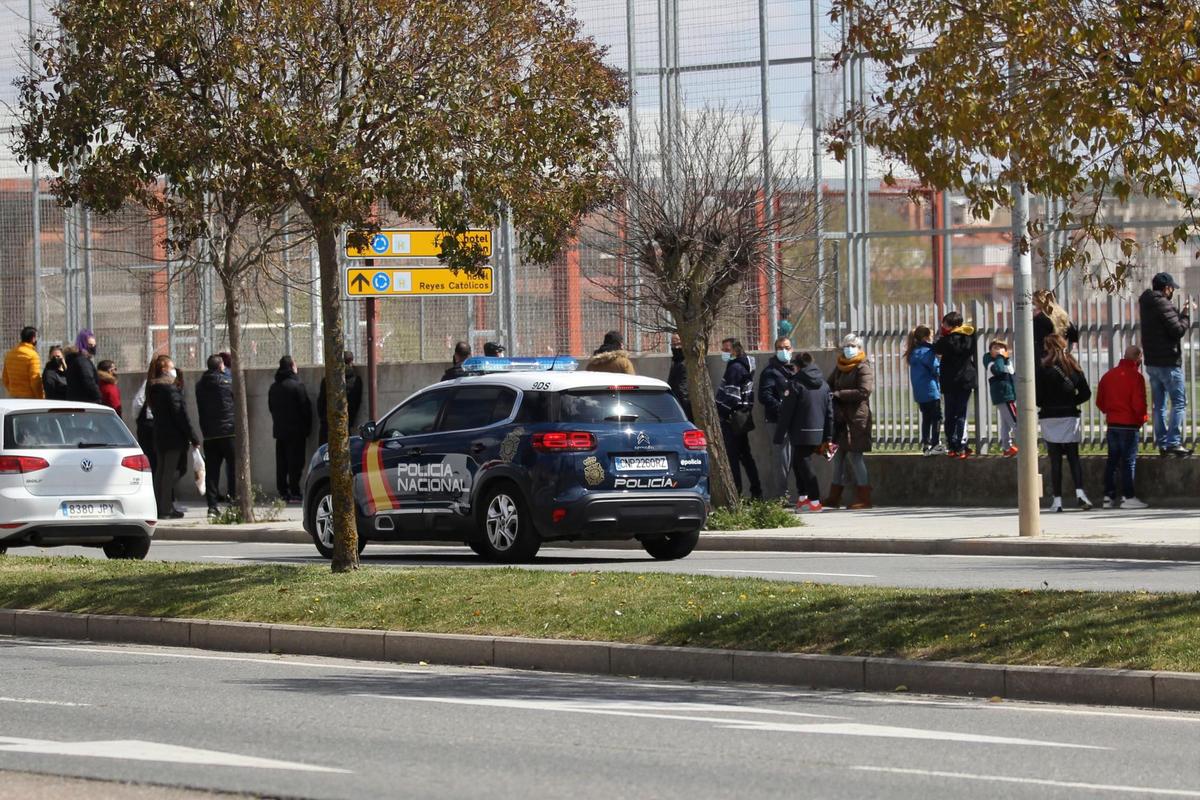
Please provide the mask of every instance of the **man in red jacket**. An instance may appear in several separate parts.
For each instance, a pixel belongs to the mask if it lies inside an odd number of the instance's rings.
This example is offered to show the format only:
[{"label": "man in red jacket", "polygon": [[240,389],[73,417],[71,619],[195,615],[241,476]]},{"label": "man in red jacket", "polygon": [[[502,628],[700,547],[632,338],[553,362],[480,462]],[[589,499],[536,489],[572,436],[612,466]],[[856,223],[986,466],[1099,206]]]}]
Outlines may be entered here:
[{"label": "man in red jacket", "polygon": [[[1108,459],[1105,468],[1103,508],[1145,509],[1148,505],[1135,497],[1134,484],[1139,433],[1147,418],[1146,381],[1140,371],[1142,352],[1138,346],[1128,346],[1120,363],[1101,378],[1096,394],[1096,405],[1106,418]],[[1117,489],[1117,473],[1121,474],[1121,494]]]}]

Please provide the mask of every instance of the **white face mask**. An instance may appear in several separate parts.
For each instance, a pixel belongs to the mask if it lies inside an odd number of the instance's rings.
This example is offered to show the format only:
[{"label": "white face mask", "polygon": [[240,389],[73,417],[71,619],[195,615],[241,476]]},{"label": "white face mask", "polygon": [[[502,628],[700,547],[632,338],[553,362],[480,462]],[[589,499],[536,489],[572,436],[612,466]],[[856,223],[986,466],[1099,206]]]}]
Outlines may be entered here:
[{"label": "white face mask", "polygon": [[843,349],[843,354],[846,359],[851,359],[855,357],[859,352],[859,348],[852,346],[844,346]]},{"label": "white face mask", "polygon": [[778,360],[784,363],[790,363],[792,351],[790,350],[781,349],[776,352],[776,356]]},{"label": "white face mask", "polygon": [[177,378],[177,370],[174,368],[170,368],[164,372],[164,376],[173,381]]},{"label": "white face mask", "polygon": [[731,361],[733,357],[731,352],[722,352],[722,359],[725,363]]}]

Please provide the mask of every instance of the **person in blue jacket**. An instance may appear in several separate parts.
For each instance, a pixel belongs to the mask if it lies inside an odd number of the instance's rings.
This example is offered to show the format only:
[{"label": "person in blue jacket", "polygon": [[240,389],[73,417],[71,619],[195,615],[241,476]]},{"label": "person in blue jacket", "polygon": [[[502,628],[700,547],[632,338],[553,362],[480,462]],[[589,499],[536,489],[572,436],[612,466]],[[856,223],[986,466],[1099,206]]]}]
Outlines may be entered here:
[{"label": "person in blue jacket", "polygon": [[939,432],[942,419],[940,386],[939,382],[940,362],[932,346],[932,331],[928,326],[918,325],[909,335],[906,349],[903,356],[910,369],[910,380],[915,401],[919,405],[921,417],[921,446],[923,454],[927,456],[945,453],[945,449],[939,442]]}]

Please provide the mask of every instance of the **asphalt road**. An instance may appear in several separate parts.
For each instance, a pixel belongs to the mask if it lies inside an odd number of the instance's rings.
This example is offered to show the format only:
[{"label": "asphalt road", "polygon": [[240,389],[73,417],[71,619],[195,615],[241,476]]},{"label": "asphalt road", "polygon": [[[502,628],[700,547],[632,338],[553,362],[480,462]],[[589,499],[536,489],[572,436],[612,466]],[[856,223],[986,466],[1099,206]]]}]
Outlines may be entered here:
[{"label": "asphalt road", "polygon": [[1021,703],[576,676],[497,670],[390,665],[314,658],[245,656],[198,651],[0,638],[0,770],[15,770],[304,798],[423,797],[590,797],[920,798],[977,796],[1045,799],[1114,796],[1200,798],[1200,714]]},{"label": "asphalt road", "polygon": [[[678,562],[656,562],[639,550],[582,549],[543,547],[531,568],[563,571],[588,570],[685,573],[758,577],[775,580],[908,587],[981,588],[1045,588],[1069,590],[1167,591],[1200,592],[1200,562],[1185,562],[1023,557],[944,556],[698,551]],[[324,563],[313,546],[288,544],[172,542],[155,542],[148,558],[161,560],[236,563]],[[361,556],[365,565],[385,567],[416,567],[445,566],[483,568],[491,567],[464,547],[415,547],[369,544]],[[9,549],[9,557],[25,555],[81,555],[103,558],[99,550],[90,548]]]}]

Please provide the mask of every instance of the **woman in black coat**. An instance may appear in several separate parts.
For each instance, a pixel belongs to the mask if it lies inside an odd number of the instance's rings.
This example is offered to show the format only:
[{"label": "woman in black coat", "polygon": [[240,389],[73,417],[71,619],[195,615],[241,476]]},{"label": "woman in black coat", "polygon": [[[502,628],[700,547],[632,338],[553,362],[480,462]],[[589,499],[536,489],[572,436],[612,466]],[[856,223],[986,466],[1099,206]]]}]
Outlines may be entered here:
[{"label": "woman in black coat", "polygon": [[173,488],[179,477],[178,466],[186,457],[189,446],[199,446],[200,440],[187,414],[184,398],[176,382],[177,372],[171,357],[163,355],[155,358],[148,377],[146,402],[153,416],[153,438],[155,454],[153,477],[159,519],[173,519],[182,517],[183,513],[173,508]]},{"label": "woman in black coat", "polygon": [[1053,496],[1051,511],[1063,512],[1062,493],[1062,458],[1066,456],[1074,481],[1078,506],[1083,510],[1090,510],[1092,505],[1084,489],[1079,449],[1082,433],[1079,408],[1091,398],[1091,391],[1086,378],[1078,362],[1068,352],[1069,344],[1066,338],[1057,334],[1051,334],[1045,338],[1046,354],[1037,367],[1035,375],[1036,397],[1043,437],[1046,443],[1050,461]]},{"label": "woman in black coat", "polygon": [[78,334],[75,345],[66,351],[66,378],[67,386],[66,399],[70,401],[78,401],[101,404],[101,395],[97,370],[93,360],[96,350],[96,339],[92,331],[85,329]]},{"label": "woman in black coat", "polygon": [[792,358],[796,371],[783,393],[774,439],[777,445],[787,440],[793,449],[791,463],[796,482],[798,495],[797,511],[818,512],[822,510],[818,482],[809,462],[810,457],[820,449],[824,449],[833,438],[834,416],[831,390],[823,374],[809,353],[799,353]]},{"label": "woman in black coat", "polygon": [[43,385],[46,399],[51,400],[67,400],[67,370],[62,348],[58,346],[54,346],[49,349],[48,359],[42,374]]}]

